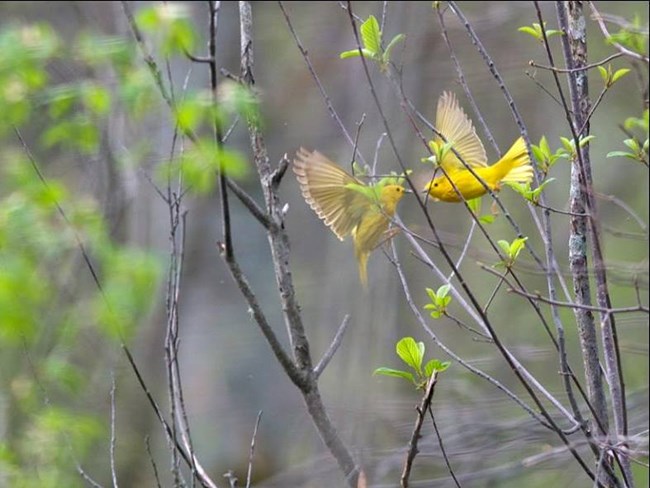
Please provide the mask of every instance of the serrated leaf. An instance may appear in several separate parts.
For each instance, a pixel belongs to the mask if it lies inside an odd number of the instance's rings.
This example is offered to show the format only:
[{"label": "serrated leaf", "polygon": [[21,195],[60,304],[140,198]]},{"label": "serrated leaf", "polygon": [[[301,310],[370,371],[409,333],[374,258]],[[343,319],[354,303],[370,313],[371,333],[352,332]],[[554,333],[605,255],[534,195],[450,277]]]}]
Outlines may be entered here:
[{"label": "serrated leaf", "polygon": [[406,337],[397,342],[396,348],[396,353],[404,362],[418,372],[420,372],[423,357],[420,351],[420,347],[412,337]]},{"label": "serrated leaf", "polygon": [[370,15],[367,20],[363,22],[360,29],[364,47],[374,55],[379,55],[381,52],[381,33],[377,19],[372,15]]},{"label": "serrated leaf", "polygon": [[386,376],[403,378],[415,384],[415,380],[412,373],[400,370],[384,367],[376,368],[372,375],[382,375]]}]

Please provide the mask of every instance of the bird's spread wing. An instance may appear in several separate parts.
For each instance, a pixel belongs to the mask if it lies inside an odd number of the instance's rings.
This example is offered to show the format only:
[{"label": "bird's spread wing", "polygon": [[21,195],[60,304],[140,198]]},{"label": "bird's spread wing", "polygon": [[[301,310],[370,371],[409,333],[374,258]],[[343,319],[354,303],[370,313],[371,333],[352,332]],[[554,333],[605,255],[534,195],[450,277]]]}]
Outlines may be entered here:
[{"label": "bird's spread wing", "polygon": [[[476,133],[472,123],[460,106],[454,94],[450,92],[443,92],[438,102],[436,117],[436,127],[448,142],[452,143],[453,147],[467,164],[473,167],[484,167],[487,163],[487,157],[482,143]],[[447,171],[465,167],[455,154],[450,149],[439,164]],[[436,141],[443,141],[438,137]]]},{"label": "bird's spread wing", "polygon": [[372,206],[372,201],[363,193],[353,189],[355,185],[364,185],[361,181],[349,174],[336,164],[317,151],[310,152],[301,147],[294,160],[293,169],[299,183],[302,194],[306,201],[327,226],[329,226],[341,241],[357,226],[363,215]]}]

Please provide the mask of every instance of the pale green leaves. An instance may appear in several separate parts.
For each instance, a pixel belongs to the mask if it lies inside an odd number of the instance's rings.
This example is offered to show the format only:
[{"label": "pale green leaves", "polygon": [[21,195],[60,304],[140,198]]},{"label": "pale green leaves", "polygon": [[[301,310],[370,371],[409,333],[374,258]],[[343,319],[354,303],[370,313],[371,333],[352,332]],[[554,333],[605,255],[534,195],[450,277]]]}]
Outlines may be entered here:
[{"label": "pale green leaves", "polygon": [[169,55],[190,52],[194,49],[195,41],[194,28],[191,18],[188,4],[170,2],[166,3],[155,4],[139,11],[136,18],[138,26],[150,35],[157,37],[164,55]]},{"label": "pale green leaves", "polygon": [[[563,137],[560,137],[560,140],[565,150],[569,156],[572,160],[577,157],[577,153],[576,148],[575,139]],[[579,138],[578,145],[581,149],[582,148],[591,141],[595,139],[595,135],[588,135]]]},{"label": "pale green leaves", "polygon": [[498,266],[502,266],[506,268],[511,268],[514,264],[518,257],[521,251],[525,248],[525,244],[529,237],[520,237],[522,238],[517,238],[510,243],[505,240],[500,240],[497,242],[499,246],[505,254],[505,259],[496,265]]},{"label": "pale green leaves", "polygon": [[628,49],[632,50],[638,54],[647,56],[648,52],[648,25],[643,25],[640,17],[637,13],[632,22],[625,22],[620,31],[611,35],[606,39],[610,43],[616,43],[621,45]]},{"label": "pale green leaves", "polygon": [[473,199],[465,201],[472,212],[478,219],[480,223],[485,224],[489,224],[493,223],[496,219],[497,214],[489,214],[481,215],[482,200],[481,196]]},{"label": "pale green leaves", "polygon": [[607,154],[607,158],[614,157],[623,157],[645,163],[647,166],[649,141],[647,138],[643,144],[633,138],[628,138],[623,141],[623,144],[628,147],[631,151],[612,151]]},{"label": "pale green leaves", "polygon": [[445,314],[448,305],[451,301],[452,297],[448,295],[450,290],[450,285],[448,284],[440,286],[436,292],[430,288],[425,288],[431,302],[424,306],[424,310],[429,310],[431,317],[435,319],[439,318]]},{"label": "pale green leaves", "polygon": [[[624,127],[629,131],[637,130],[643,133],[641,137],[634,136],[623,141],[623,144],[631,151],[613,151],[608,153],[606,157],[623,157],[637,161],[648,166],[648,150],[649,146],[648,131],[648,115],[649,111],[646,109],[641,118],[631,117],[625,120]],[[645,138],[643,143],[639,142]]]},{"label": "pale green leaves", "polygon": [[[530,35],[540,42],[544,42],[544,33],[541,25],[537,23],[533,23],[532,26],[523,26],[517,29],[518,31]],[[558,30],[546,29],[546,24],[544,21],[544,28],[547,38],[561,34],[561,31]]]},{"label": "pale green leaves", "polygon": [[550,183],[556,179],[554,178],[549,178],[542,182],[536,189],[531,189],[531,185],[530,182],[523,183],[515,182],[508,182],[507,184],[514,190],[518,193],[525,199],[531,203],[536,205],[539,204],[540,197],[542,192],[546,186]]},{"label": "pale green leaves", "polygon": [[366,21],[362,23],[360,28],[361,38],[363,46],[361,50],[357,49],[342,52],[339,58],[344,59],[355,57],[361,55],[378,63],[382,71],[386,70],[390,62],[390,56],[393,49],[397,44],[405,38],[404,34],[398,34],[389,42],[385,50],[382,47],[382,34],[377,19],[371,14]]},{"label": "pale green leaves", "polygon": [[624,76],[628,74],[631,70],[626,68],[619,69],[613,72],[612,69],[611,64],[608,64],[606,68],[602,66],[597,67],[606,88],[610,87],[620,79]]},{"label": "pale green leaves", "polygon": [[211,191],[216,185],[218,172],[222,171],[234,178],[242,178],[247,174],[248,168],[247,160],[240,152],[219,146],[215,141],[206,138],[198,141],[168,165],[162,167],[164,177],[173,178],[177,175],[181,176],[184,183],[189,190],[198,194],[205,194]]},{"label": "pale green leaves", "polygon": [[544,174],[548,173],[551,167],[561,158],[565,159],[569,159],[569,154],[565,149],[561,148],[558,149],[554,152],[552,152],[545,136],[542,136],[539,145],[531,144],[531,150],[537,162],[537,166],[541,169]]},{"label": "pale green leaves", "polygon": [[447,153],[452,149],[453,143],[451,142],[447,142],[432,140],[428,142],[428,145],[432,155],[426,158],[421,158],[421,163],[431,163],[435,167],[440,165],[441,161],[443,161]]},{"label": "pale green leaves", "polygon": [[432,375],[444,371],[450,366],[450,362],[442,362],[436,359],[429,360],[423,367],[425,351],[425,346],[423,342],[417,342],[411,337],[405,337],[396,343],[396,354],[412,371],[407,371],[384,367],[377,368],[373,374],[403,378],[414,384],[418,388],[424,388]]}]

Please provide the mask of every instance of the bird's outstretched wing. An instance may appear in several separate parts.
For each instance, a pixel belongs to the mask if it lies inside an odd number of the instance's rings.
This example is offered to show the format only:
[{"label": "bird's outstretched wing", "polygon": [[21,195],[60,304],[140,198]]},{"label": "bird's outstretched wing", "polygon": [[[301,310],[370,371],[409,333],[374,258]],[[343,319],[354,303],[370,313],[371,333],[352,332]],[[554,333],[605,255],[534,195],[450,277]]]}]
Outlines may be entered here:
[{"label": "bird's outstretched wing", "polygon": [[311,152],[301,147],[294,160],[293,169],[299,183],[302,194],[308,204],[340,240],[344,239],[358,224],[373,203],[367,196],[352,187],[359,185],[364,186],[362,182],[346,172],[339,166],[317,151]]},{"label": "bird's outstretched wing", "polygon": [[[472,122],[461,108],[454,94],[450,92],[443,92],[438,101],[436,117],[436,127],[448,142],[452,143],[453,147],[467,164],[473,167],[486,167],[487,159],[484,147],[477,135]],[[440,163],[445,171],[451,171],[466,168],[450,149],[445,155]],[[441,138],[437,136],[436,141],[442,142]]]}]

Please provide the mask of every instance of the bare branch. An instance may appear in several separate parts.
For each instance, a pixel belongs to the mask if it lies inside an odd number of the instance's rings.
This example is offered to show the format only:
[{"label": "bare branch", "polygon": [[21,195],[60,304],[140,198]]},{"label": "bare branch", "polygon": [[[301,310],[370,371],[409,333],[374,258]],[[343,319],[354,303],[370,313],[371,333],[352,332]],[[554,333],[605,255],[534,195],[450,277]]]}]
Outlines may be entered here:
[{"label": "bare branch", "polygon": [[313,372],[315,379],[318,379],[331,360],[341,344],[343,337],[348,327],[350,319],[350,315],[345,315],[345,316],[331,343],[314,369]]},{"label": "bare branch", "polygon": [[251,486],[253,459],[258,428],[259,426],[262,414],[262,411],[260,410],[257,417],[254,429],[251,440],[247,472],[246,483],[246,488],[250,488]]}]

